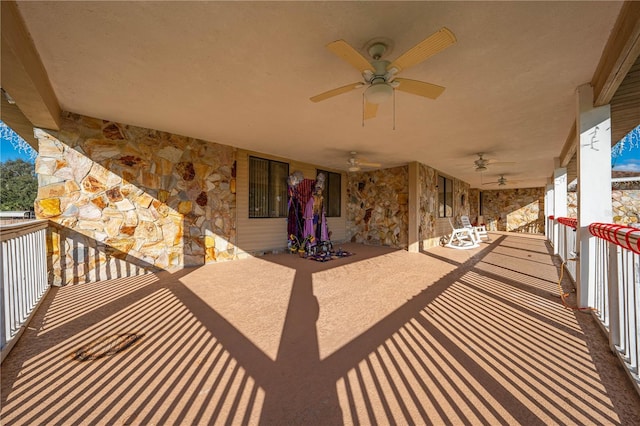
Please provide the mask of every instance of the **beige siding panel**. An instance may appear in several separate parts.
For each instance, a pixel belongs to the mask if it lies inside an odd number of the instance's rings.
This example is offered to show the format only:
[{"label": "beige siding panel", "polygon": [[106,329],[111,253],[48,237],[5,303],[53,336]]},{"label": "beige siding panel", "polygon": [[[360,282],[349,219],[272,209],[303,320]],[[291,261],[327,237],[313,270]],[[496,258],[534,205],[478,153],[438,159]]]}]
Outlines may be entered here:
[{"label": "beige siding panel", "polygon": [[[238,150],[237,154],[236,177],[237,234],[237,245],[240,254],[244,252],[251,253],[276,250],[285,250],[287,243],[287,222],[285,218],[272,218],[260,219],[248,217],[249,181],[248,158],[252,155],[263,158],[285,162],[289,164],[289,173],[296,171],[301,171],[306,179],[315,179],[317,168],[326,169],[321,167],[260,153]],[[332,239],[336,241],[343,241],[346,235],[346,175],[342,172],[341,217],[328,219],[329,229],[332,233]]]},{"label": "beige siding panel", "polygon": [[342,172],[341,181],[341,217],[335,217],[327,218],[327,224],[330,232],[332,241],[339,242],[345,241],[346,237],[346,227],[347,195],[346,197],[347,180],[346,175]]},{"label": "beige siding panel", "polygon": [[452,229],[451,224],[449,220],[453,221],[453,218],[438,218],[435,223],[436,235],[438,238],[443,235],[447,235],[452,233]]}]

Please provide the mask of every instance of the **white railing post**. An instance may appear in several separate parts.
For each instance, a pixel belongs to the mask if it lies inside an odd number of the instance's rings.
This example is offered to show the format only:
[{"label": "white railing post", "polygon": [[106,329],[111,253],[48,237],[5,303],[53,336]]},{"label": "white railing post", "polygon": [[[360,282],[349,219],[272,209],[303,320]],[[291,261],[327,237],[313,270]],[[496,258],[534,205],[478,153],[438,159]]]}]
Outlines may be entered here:
[{"label": "white railing post", "polygon": [[545,220],[545,235],[548,241],[553,242],[552,231],[552,222],[549,216],[553,215],[553,196],[553,183],[548,183],[545,188],[545,204],[544,208]]},{"label": "white railing post", "polygon": [[[561,233],[560,227],[563,226],[557,222],[557,218],[562,217],[566,217],[567,213],[567,172],[566,168],[558,167],[554,171],[554,188],[553,192],[554,198],[554,210],[553,214],[555,218],[553,231],[554,235],[554,254],[559,254]],[[556,159],[556,163],[559,163],[559,159]]]},{"label": "white railing post", "polygon": [[578,221],[578,241],[579,261],[577,277],[577,300],[580,307],[593,306],[593,293],[595,286],[594,277],[593,256],[597,256],[595,241],[587,228],[593,223],[608,223],[612,222],[611,163],[611,121],[610,106],[606,105],[595,107],[593,89],[588,83],[577,88],[576,117],[576,126],[578,178],[578,197],[577,201]]},{"label": "white railing post", "polygon": [[577,233],[576,228],[566,226],[567,234],[568,232],[567,245],[567,261],[566,266],[575,284],[576,278],[577,262],[578,262],[576,250],[576,235]]},{"label": "white railing post", "polygon": [[575,231],[577,223],[575,218],[558,217],[560,218],[553,218],[558,225],[558,246],[557,254],[563,262],[565,269],[571,278],[575,283],[576,276]]}]

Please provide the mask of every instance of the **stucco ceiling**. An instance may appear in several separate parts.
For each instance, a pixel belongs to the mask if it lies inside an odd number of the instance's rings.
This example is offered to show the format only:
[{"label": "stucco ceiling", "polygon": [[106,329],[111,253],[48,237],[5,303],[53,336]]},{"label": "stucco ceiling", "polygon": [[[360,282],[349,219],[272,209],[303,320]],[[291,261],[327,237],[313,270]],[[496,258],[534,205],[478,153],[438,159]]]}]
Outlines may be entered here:
[{"label": "stucco ceiling", "polygon": [[[503,173],[519,187],[543,186],[553,170],[553,158],[559,156],[575,118],[575,88],[591,80],[621,6],[620,2],[160,2],[18,2],[18,8],[33,39],[62,108],[76,113],[162,130],[346,171],[348,151],[356,150],[369,160],[387,167],[419,161],[478,187]],[[362,51],[368,41],[381,36],[394,42],[391,60],[445,25],[456,35],[458,43],[420,64],[403,71],[401,76],[446,86],[446,90],[436,101],[398,92],[395,99],[395,130],[392,102],[381,105],[377,117],[362,124],[362,94],[358,90],[315,104],[308,97],[362,79],[355,69],[325,49],[325,44],[341,38]],[[473,169],[476,152],[485,152],[488,159],[513,164],[493,165],[482,175]]]}]

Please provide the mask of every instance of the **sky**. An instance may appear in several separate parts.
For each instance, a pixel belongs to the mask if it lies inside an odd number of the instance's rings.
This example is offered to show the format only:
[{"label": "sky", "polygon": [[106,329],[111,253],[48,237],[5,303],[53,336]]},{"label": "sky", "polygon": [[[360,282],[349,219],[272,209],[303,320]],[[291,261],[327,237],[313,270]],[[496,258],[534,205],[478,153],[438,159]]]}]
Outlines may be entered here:
[{"label": "sky", "polygon": [[614,165],[613,170],[620,171],[640,172],[640,149],[636,147],[635,151],[631,150],[623,152],[615,161]]},{"label": "sky", "polygon": [[613,170],[620,171],[640,172],[640,125],[639,125],[623,138],[616,146],[612,148],[612,164]]},{"label": "sky", "polygon": [[[640,124],[617,144],[612,150],[612,169],[618,171],[623,171],[640,172]],[[0,162],[19,159],[30,162],[34,161],[30,156],[29,152],[18,150],[10,140],[10,137],[20,137],[11,131],[12,135],[4,129],[9,129],[0,120]],[[25,143],[29,151],[32,149]]]},{"label": "sky", "polygon": [[[10,160],[14,160],[21,159],[28,162],[34,162],[33,158],[31,158],[31,154],[33,151],[30,146],[1,121],[0,122],[0,162],[4,162]],[[22,150],[17,147],[20,145],[25,146]]]},{"label": "sky", "polygon": [[29,157],[29,155],[24,152],[20,152],[16,150],[8,140],[2,138],[0,145],[0,162],[4,162],[10,160],[14,160],[21,159],[28,162],[34,162]]}]

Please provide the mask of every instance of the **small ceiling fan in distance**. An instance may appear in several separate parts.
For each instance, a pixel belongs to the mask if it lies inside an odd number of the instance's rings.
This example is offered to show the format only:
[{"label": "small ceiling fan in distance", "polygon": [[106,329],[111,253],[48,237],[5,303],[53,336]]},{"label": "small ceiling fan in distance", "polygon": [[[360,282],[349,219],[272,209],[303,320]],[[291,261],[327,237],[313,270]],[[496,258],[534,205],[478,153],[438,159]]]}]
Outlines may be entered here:
[{"label": "small ceiling fan in distance", "polygon": [[381,163],[369,162],[357,158],[357,152],[351,150],[350,157],[347,162],[349,167],[348,168],[348,172],[354,172],[361,171],[362,167],[371,168],[377,168],[381,167]]},{"label": "small ceiling fan in distance", "polygon": [[362,74],[363,81],[353,83],[324,92],[309,99],[314,102],[319,102],[356,89],[365,88],[363,119],[369,119],[375,117],[377,113],[378,105],[389,99],[396,90],[432,99],[436,99],[445,89],[444,87],[421,81],[402,78],[397,78],[396,75],[405,69],[420,63],[450,46],[456,42],[455,35],[447,28],[443,27],[391,62],[382,59],[388,50],[388,45],[381,41],[373,42],[368,48],[368,52],[373,60],[369,61],[354,48],[344,40],[338,40],[328,44],[325,48],[350,64]]},{"label": "small ceiling fan in distance", "polygon": [[497,180],[498,181],[486,182],[481,184],[484,185],[491,185],[496,184],[499,186],[505,186],[509,183],[513,184],[519,182],[510,180],[508,182],[507,179],[504,175],[505,174],[501,174]]},{"label": "small ceiling fan in distance", "polygon": [[487,182],[483,183],[483,185],[498,184],[498,186],[505,186],[507,183],[507,179],[503,176],[505,175],[500,175],[499,179],[497,181]]},{"label": "small ceiling fan in distance", "polygon": [[488,170],[488,165],[497,165],[516,164],[512,162],[498,162],[484,158],[485,153],[477,153],[478,157],[474,162],[475,170],[477,172],[483,172]]},{"label": "small ceiling fan in distance", "polygon": [[487,170],[488,160],[484,159],[483,155],[485,154],[481,153],[478,153],[479,158],[478,159],[474,161],[475,167],[475,171],[478,172],[482,172]]}]

